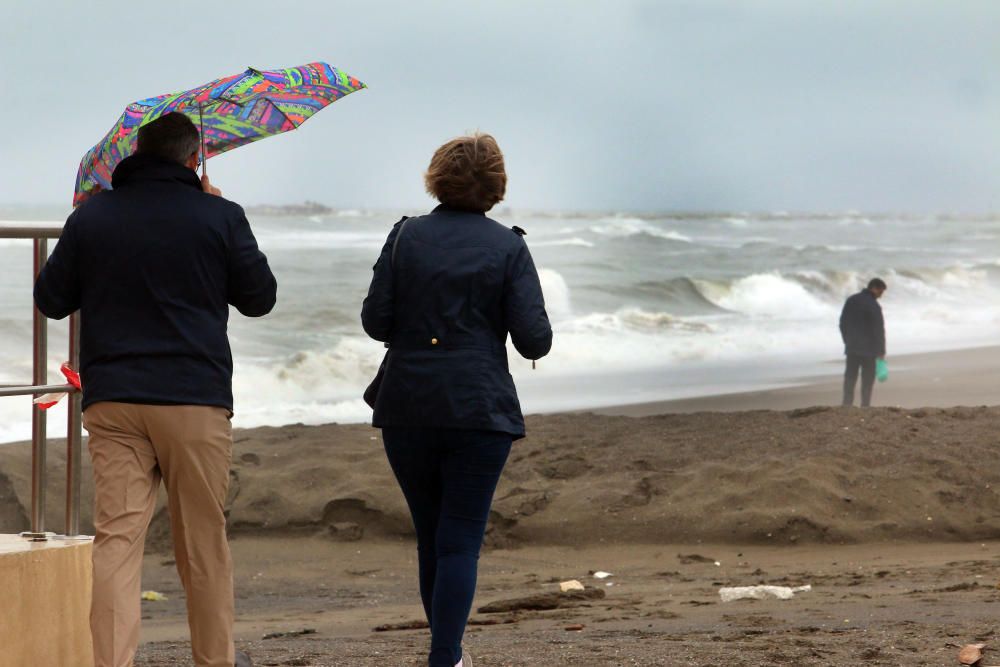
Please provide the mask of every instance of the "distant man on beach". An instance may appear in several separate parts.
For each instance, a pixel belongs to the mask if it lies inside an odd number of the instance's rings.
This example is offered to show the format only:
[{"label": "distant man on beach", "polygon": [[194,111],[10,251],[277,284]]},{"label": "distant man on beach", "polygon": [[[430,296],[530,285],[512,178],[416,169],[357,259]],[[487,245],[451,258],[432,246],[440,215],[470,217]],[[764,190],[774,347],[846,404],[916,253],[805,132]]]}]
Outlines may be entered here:
[{"label": "distant man on beach", "polygon": [[113,190],[97,194],[70,214],[57,245],[35,284],[34,298],[42,313],[57,320],[81,310],[81,365],[84,417],[95,480],[92,622],[94,667],[130,667],[139,640],[142,555],[146,533],[155,506],[160,479],[165,483],[177,569],[185,590],[194,663],[199,667],[246,667],[252,663],[233,643],[234,600],[232,566],[224,513],[231,464],[232,358],[226,330],[230,304],[246,316],[264,316],[275,306],[276,281],[240,206],[222,198],[218,189],[196,174],[200,141],[197,129],[183,114],[170,113],[140,128],[136,153],[120,162],[113,172]]},{"label": "distant man on beach", "polygon": [[878,301],[887,289],[886,283],[878,278],[873,278],[865,289],[847,299],[840,318],[840,329],[845,347],[846,363],[843,392],[843,406],[852,406],[859,372],[861,376],[861,407],[870,407],[872,392],[875,381],[877,359],[886,357],[886,343],[883,313]]}]

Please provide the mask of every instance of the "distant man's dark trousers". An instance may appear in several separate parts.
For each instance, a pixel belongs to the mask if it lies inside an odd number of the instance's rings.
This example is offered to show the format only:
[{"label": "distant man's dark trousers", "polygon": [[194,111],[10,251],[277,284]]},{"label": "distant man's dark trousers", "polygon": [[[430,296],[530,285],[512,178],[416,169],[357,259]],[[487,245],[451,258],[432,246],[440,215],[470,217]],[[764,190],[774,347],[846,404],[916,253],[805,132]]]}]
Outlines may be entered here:
[{"label": "distant man's dark trousers", "polygon": [[855,390],[860,369],[861,375],[861,407],[869,407],[871,403],[872,392],[875,381],[876,363],[876,357],[862,356],[848,353],[846,357],[846,363],[843,393],[843,406],[853,406]]}]

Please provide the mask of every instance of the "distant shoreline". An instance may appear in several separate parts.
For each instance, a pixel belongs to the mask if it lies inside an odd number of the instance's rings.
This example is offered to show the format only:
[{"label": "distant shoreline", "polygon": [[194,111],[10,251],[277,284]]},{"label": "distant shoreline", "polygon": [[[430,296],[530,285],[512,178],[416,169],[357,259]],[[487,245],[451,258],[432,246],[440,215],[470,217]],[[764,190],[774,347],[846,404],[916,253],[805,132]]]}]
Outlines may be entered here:
[{"label": "distant shoreline", "polygon": [[327,215],[335,212],[335,209],[320,203],[307,200],[300,204],[286,204],[282,205],[264,204],[245,206],[245,212],[251,215],[274,217],[309,216],[312,215]]},{"label": "distant shoreline", "polygon": [[[890,378],[886,383],[877,383],[873,395],[873,406],[907,408],[1000,405],[1000,345],[956,350],[889,356]],[[738,412],[756,410],[789,410],[820,405],[835,406],[840,404],[842,390],[841,369],[839,363],[828,377],[789,379],[789,386],[766,390],[701,396],[682,399],[603,407],[585,411],[603,415],[644,416],[678,413],[709,412]]]}]

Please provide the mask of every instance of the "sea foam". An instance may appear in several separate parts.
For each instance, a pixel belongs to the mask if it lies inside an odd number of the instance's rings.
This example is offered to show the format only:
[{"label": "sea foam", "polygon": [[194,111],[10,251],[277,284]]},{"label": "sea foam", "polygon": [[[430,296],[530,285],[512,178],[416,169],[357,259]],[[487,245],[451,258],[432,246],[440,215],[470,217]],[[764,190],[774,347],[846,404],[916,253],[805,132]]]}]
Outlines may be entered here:
[{"label": "sea foam", "polygon": [[[526,230],[555,333],[552,352],[535,367],[508,347],[510,366],[527,412],[722,392],[776,382],[804,368],[833,373],[843,349],[837,322],[844,300],[877,274],[890,284],[883,301],[890,355],[993,344],[1000,326],[1000,222],[994,219],[874,217],[851,212],[822,214],[644,215],[629,213],[514,213],[509,216]],[[250,217],[254,232],[279,281],[278,305],[268,317],[247,320],[234,311],[229,324],[235,362],[236,425],[365,421],[371,414],[360,398],[386,350],[365,336],[358,316],[379,251],[401,212],[365,210],[309,217]],[[0,338],[0,382],[25,382],[31,373],[30,241],[0,241]],[[0,441],[30,436],[30,400],[0,398]],[[54,380],[65,355],[65,324],[54,323],[50,348],[50,378]],[[60,434],[65,413],[53,412],[50,433]],[[490,216],[511,223],[500,210]]]}]

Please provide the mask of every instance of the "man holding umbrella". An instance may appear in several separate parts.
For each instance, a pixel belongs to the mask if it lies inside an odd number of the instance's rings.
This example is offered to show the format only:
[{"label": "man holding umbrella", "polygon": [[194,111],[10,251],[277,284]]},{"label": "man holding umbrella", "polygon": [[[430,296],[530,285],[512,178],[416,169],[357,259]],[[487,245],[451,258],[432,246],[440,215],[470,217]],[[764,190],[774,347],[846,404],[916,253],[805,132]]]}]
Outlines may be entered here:
[{"label": "man holding umbrella", "polygon": [[231,458],[232,358],[226,331],[230,304],[245,316],[258,317],[269,313],[276,301],[276,281],[240,206],[221,197],[204,176],[200,182],[195,171],[201,146],[198,130],[184,114],[169,113],[140,127],[136,152],[113,168],[112,190],[95,193],[70,215],[59,241],[35,285],[35,303],[44,314],[57,320],[81,310],[81,366],[84,418],[95,477],[94,585],[91,618],[95,667],[129,667],[137,649],[140,620],[140,580],[145,533],[154,510],[160,479],[165,483],[178,572],[185,588],[194,663],[199,667],[250,666],[249,657],[233,649],[234,602],[232,568],[224,512]]}]

